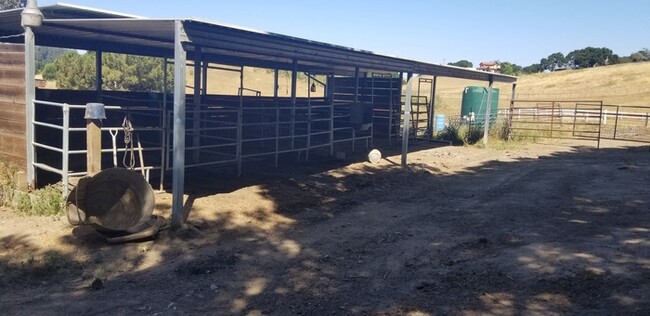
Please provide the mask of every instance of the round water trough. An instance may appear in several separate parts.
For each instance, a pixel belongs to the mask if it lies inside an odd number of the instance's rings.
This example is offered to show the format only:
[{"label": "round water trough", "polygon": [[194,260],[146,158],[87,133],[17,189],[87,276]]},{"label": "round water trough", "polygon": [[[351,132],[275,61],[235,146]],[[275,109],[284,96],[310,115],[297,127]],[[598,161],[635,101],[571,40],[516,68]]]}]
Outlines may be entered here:
[{"label": "round water trough", "polygon": [[151,217],[155,204],[153,189],[140,173],[121,168],[104,169],[86,181],[84,185],[76,188],[69,196],[69,202],[77,208],[68,207],[68,218],[71,224],[90,224],[103,231],[126,231],[143,223]]}]

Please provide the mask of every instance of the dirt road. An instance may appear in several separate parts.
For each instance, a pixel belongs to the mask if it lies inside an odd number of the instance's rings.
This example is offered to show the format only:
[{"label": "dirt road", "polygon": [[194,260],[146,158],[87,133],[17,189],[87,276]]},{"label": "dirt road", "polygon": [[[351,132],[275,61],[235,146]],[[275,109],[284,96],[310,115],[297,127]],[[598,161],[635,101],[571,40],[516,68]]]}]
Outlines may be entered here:
[{"label": "dirt road", "polygon": [[[399,156],[390,157],[377,165],[364,162],[341,166],[337,162],[300,163],[275,170],[259,170],[240,178],[214,171],[191,172],[189,176],[187,200],[192,227],[175,233],[165,229],[155,241],[109,247],[89,229],[68,227],[63,218],[25,218],[0,210],[0,314],[131,314],[294,315],[581,314],[650,314],[650,147],[612,147],[595,150],[592,146],[532,145],[505,150],[458,147],[422,148],[409,156],[410,170],[399,168]],[[157,213],[169,217],[170,195],[157,194]]]}]

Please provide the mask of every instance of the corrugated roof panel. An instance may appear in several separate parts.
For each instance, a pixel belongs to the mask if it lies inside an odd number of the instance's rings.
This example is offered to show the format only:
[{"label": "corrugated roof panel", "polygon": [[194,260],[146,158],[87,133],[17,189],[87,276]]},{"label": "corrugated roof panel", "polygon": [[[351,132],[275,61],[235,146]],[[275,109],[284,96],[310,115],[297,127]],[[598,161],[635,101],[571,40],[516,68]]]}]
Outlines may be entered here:
[{"label": "corrugated roof panel", "polygon": [[[191,55],[192,45],[199,45],[204,47],[203,51],[206,58],[213,58],[212,62],[221,62],[246,63],[260,67],[283,67],[290,70],[292,58],[298,60],[299,70],[353,74],[356,67],[364,71],[410,72],[427,75],[443,76],[486,81],[493,77],[493,81],[508,82],[516,82],[516,77],[468,69],[422,62],[374,53],[367,51],[283,35],[195,19],[182,20],[189,42],[187,47]],[[37,44],[43,45],[92,50],[100,49],[104,51],[164,57],[173,57],[174,19],[149,19],[117,13],[65,4],[58,4],[41,8],[45,16],[44,25],[35,30]],[[23,33],[20,24],[20,10],[0,11],[0,36]],[[11,42],[22,42],[14,37],[5,40]]]}]

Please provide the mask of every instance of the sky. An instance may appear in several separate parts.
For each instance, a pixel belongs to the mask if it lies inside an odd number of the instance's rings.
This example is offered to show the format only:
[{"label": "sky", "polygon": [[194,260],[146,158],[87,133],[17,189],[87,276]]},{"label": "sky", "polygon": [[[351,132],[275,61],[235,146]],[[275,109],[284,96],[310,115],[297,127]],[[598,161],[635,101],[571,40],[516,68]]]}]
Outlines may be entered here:
[{"label": "sky", "polygon": [[[61,2],[153,18],[197,18],[371,51],[378,53],[428,62],[443,64],[463,59],[471,61],[476,67],[482,61],[506,61],[523,66],[538,63],[540,59],[556,52],[566,53],[589,46],[610,48],[618,55],[625,56],[650,46],[650,28],[647,15],[650,10],[650,1],[644,0],[492,0],[488,1],[470,0],[459,1],[409,0],[305,0],[299,1],[277,0],[191,0],[180,1],[161,0],[66,0]],[[54,4],[58,1],[38,0],[38,6]]]}]

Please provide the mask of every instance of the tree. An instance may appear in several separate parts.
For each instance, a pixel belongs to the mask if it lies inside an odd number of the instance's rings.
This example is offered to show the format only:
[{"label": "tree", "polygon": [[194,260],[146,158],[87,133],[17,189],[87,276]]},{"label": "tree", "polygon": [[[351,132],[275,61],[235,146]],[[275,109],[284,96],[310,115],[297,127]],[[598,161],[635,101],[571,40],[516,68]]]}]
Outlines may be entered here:
[{"label": "tree", "polygon": [[[164,75],[162,60],[158,58],[110,53],[104,53],[102,57],[102,73],[103,89],[117,91],[134,91],[153,92],[162,91]],[[57,86],[63,89],[73,89],[78,90],[93,89],[95,85],[95,52],[80,54],[76,51],[68,51],[55,60]],[[168,74],[167,91],[171,91],[173,79],[171,65],[168,65]]]},{"label": "tree", "polygon": [[548,59],[549,58],[543,58],[541,59],[539,64],[543,72],[544,69],[545,70],[549,69],[551,67],[550,62]]},{"label": "tree", "polygon": [[604,48],[585,47],[587,48],[571,51],[566,57],[570,65],[574,68],[579,68],[601,66],[610,64],[614,64],[618,62],[618,56],[614,54],[611,49],[603,47]]},{"label": "tree", "polygon": [[473,68],[473,63],[467,60],[459,60],[459,61],[451,63],[448,63],[448,65],[460,67],[467,68]]},{"label": "tree", "polygon": [[650,57],[646,51],[641,50],[630,55],[629,57],[632,62],[641,62],[650,60]]},{"label": "tree", "polygon": [[0,0],[0,10],[6,10],[25,7],[26,3],[26,0]]},{"label": "tree", "polygon": [[548,56],[547,59],[550,67],[548,68],[551,72],[559,68],[563,68],[566,67],[567,60],[565,56],[561,52],[557,52]]},{"label": "tree", "polygon": [[95,54],[91,52],[86,53],[82,55],[75,50],[71,50],[66,52],[55,61],[57,86],[62,89],[89,90],[94,88],[95,84]]},{"label": "tree", "polygon": [[64,53],[70,49],[50,47],[44,46],[37,46],[35,51],[36,67],[36,71],[41,72],[46,64],[51,63],[60,56]]},{"label": "tree", "polygon": [[650,60],[650,50],[647,48],[645,48],[639,51],[639,53],[643,54],[645,56],[646,60]]},{"label": "tree", "polygon": [[48,80],[55,80],[56,78],[57,71],[56,70],[56,65],[55,67],[54,63],[47,63],[43,68],[42,73],[43,79]]},{"label": "tree", "polygon": [[538,73],[543,71],[544,70],[541,64],[532,64],[532,65],[525,67],[523,67],[522,72],[527,74]]},{"label": "tree", "polygon": [[500,70],[502,74],[511,75],[517,75],[521,73],[522,73],[523,69],[521,66],[508,62],[500,62]]}]

